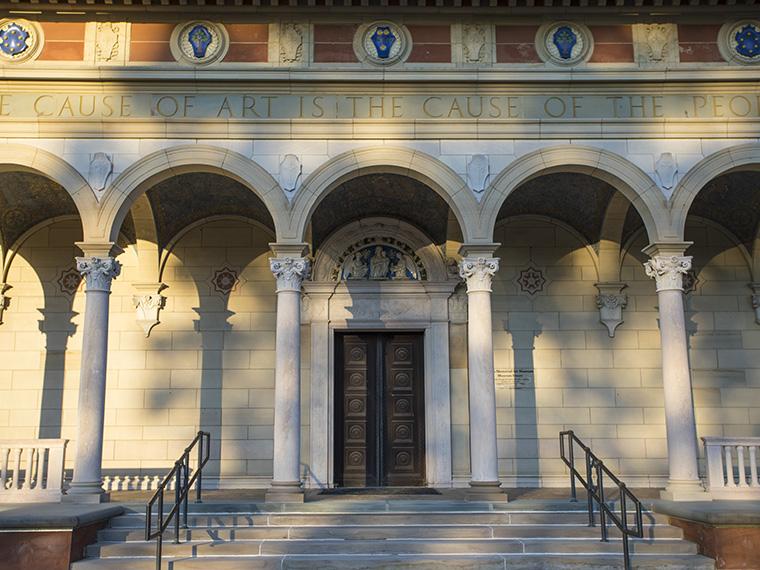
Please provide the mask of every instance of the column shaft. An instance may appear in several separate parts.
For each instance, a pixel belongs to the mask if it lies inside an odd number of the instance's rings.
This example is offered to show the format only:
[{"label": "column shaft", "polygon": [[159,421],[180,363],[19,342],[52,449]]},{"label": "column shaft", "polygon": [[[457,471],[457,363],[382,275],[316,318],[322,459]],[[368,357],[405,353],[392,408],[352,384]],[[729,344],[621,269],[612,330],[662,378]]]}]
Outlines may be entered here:
[{"label": "column shaft", "polygon": [[475,492],[498,492],[499,485],[496,422],[496,408],[491,303],[491,281],[499,266],[498,258],[473,257],[463,259],[460,264],[460,276],[466,280],[468,296],[468,372],[470,427],[471,484]]},{"label": "column shaft", "polygon": [[[668,484],[661,497],[671,500],[696,500],[709,499],[700,483],[697,460],[698,451],[684,311],[683,294],[683,276],[691,267],[691,257],[671,255],[654,255],[645,265],[646,274],[655,279],[658,296],[661,343],[663,387],[669,472]],[[658,246],[649,246],[656,252]]]},{"label": "column shaft", "polygon": [[102,477],[101,472],[105,406],[110,286],[111,280],[120,273],[120,265],[114,258],[77,258],[77,267],[86,279],[86,297],[78,406],[78,428],[73,480],[68,494],[71,500],[79,502],[101,502],[105,497],[102,488]]},{"label": "column shaft", "polygon": [[275,398],[274,437],[275,444],[273,472],[275,482],[300,482],[300,352],[300,291],[281,290],[277,295],[276,347]]},{"label": "column shaft", "polygon": [[270,267],[277,280],[276,357],[275,387],[274,438],[273,481],[266,497],[267,502],[303,502],[300,469],[301,416],[300,381],[301,358],[300,351],[300,328],[301,320],[300,309],[302,280],[308,276],[310,266],[308,258],[271,258]]}]

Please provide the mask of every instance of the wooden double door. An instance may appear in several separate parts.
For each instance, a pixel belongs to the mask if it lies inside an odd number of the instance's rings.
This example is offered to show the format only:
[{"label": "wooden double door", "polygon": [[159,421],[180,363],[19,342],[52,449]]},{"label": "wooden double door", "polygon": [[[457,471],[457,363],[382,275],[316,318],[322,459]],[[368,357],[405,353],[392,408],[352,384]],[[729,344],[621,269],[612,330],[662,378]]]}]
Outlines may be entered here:
[{"label": "wooden double door", "polygon": [[335,485],[346,487],[402,486],[425,485],[423,333],[340,333],[336,335],[335,430]]}]

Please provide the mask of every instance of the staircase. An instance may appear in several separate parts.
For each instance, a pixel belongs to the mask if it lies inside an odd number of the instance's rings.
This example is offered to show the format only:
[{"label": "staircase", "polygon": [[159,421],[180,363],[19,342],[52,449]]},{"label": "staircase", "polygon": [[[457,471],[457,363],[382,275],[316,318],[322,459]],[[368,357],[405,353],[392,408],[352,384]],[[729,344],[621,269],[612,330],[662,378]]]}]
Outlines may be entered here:
[{"label": "staircase", "polygon": [[[445,500],[342,500],[330,499],[298,505],[207,503],[191,506],[188,529],[181,531],[182,544],[173,544],[173,535],[165,534],[163,567],[173,570],[366,569],[388,568],[482,570],[604,569],[623,568],[622,546],[616,528],[611,527],[609,543],[600,542],[599,528],[588,528],[583,504],[559,501],[520,500],[509,503],[468,502]],[[72,570],[153,570],[155,566],[155,544],[144,541],[145,516],[137,505],[111,521],[110,526],[99,533],[98,542],[88,547],[87,558],[72,565]],[[696,545],[683,540],[680,529],[669,525],[662,516],[649,512],[645,514],[645,540],[632,540],[633,568],[680,570],[714,570],[714,560],[697,555]]]}]

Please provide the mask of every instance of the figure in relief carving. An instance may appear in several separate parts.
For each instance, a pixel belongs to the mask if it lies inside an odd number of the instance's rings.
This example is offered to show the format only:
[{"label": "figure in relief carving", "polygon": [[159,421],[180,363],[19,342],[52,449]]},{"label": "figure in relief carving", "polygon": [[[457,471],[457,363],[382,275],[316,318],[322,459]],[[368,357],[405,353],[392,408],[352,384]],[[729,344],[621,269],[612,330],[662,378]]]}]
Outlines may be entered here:
[{"label": "figure in relief carving", "polygon": [[344,274],[345,279],[350,279],[354,280],[367,278],[368,272],[368,268],[363,258],[361,252],[356,252],[353,256],[351,260],[347,265]]},{"label": "figure in relief carving", "polygon": [[475,63],[483,61],[485,49],[485,29],[481,26],[473,25],[469,25],[463,27],[463,43],[465,60],[470,63]]},{"label": "figure in relief carving", "polygon": [[416,268],[414,263],[408,255],[404,254],[400,254],[396,262],[391,267],[391,278],[395,280],[402,280],[407,279],[409,273],[414,276]]},{"label": "figure in relief carving", "polygon": [[370,264],[371,265],[370,272],[370,278],[375,280],[386,279],[389,270],[390,260],[381,246],[377,246],[374,251]]},{"label": "figure in relief carving", "polygon": [[282,63],[293,63],[301,61],[303,52],[303,32],[300,25],[292,23],[286,23],[281,27],[280,36],[280,55]]},{"label": "figure in relief carving", "polygon": [[108,22],[98,23],[97,29],[96,56],[98,61],[109,62],[116,58],[120,50],[119,33],[119,28],[118,24]]}]

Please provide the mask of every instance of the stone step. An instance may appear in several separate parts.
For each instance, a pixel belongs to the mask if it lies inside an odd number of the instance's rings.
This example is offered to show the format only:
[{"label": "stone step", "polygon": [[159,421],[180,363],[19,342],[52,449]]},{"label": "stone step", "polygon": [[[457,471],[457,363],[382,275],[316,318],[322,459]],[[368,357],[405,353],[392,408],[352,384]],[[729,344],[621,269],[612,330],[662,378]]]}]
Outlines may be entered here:
[{"label": "stone step", "polygon": [[[222,540],[313,539],[330,538],[354,540],[359,539],[416,538],[599,538],[600,528],[577,525],[461,525],[389,526],[361,525],[356,527],[346,526],[270,526],[227,528],[219,527],[198,527],[180,531],[181,540]],[[99,532],[98,539],[105,542],[116,542],[121,541],[138,542],[144,540],[144,529],[110,528]],[[682,538],[682,532],[679,528],[668,525],[650,525],[646,530],[645,536],[649,538]],[[615,526],[608,529],[610,537],[621,535]],[[171,541],[174,537],[173,531],[167,530],[164,540]]]},{"label": "stone step", "polygon": [[[512,570],[618,570],[624,568],[622,555],[591,555],[566,554],[549,556],[516,554],[507,556],[482,555],[454,556],[429,555],[413,556],[381,555],[367,556],[328,556],[217,557],[188,558],[165,560],[162,568],[174,570],[283,570],[501,570],[508,568]],[[715,563],[711,559],[696,555],[680,555],[664,556],[639,554],[632,556],[633,570],[715,570]],[[138,559],[88,559],[73,563],[70,570],[155,570],[155,561],[151,558]]]},{"label": "stone step", "polygon": [[[423,512],[419,511],[399,512],[370,511],[361,513],[352,512],[340,513],[240,513],[236,514],[220,513],[210,513],[203,515],[189,515],[188,524],[193,527],[202,526],[234,527],[251,526],[309,526],[313,525],[330,526],[350,526],[383,524],[392,525],[456,525],[479,524],[491,525],[500,524],[586,524],[588,520],[587,513],[576,511],[513,511],[491,512],[476,511],[470,512]],[[145,527],[145,515],[132,514],[114,518],[111,522],[111,527],[134,528]],[[644,515],[644,524],[667,523],[668,517],[647,511]],[[633,516],[629,516],[629,520],[633,522]]]},{"label": "stone step", "polygon": [[[164,556],[173,557],[297,555],[308,555],[441,554],[457,555],[478,554],[552,554],[573,553],[592,554],[615,553],[623,551],[621,541],[614,539],[604,543],[596,539],[503,539],[460,539],[445,538],[439,539],[336,540],[332,539],[304,540],[237,540],[232,542],[212,541],[195,541],[177,544],[164,541]],[[153,542],[113,543],[98,543],[87,548],[87,556],[92,557],[108,558],[115,557],[150,557],[155,555],[155,546]],[[658,539],[654,540],[634,540],[630,542],[632,552],[646,554],[696,554],[696,545],[683,540]]]}]

